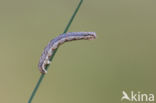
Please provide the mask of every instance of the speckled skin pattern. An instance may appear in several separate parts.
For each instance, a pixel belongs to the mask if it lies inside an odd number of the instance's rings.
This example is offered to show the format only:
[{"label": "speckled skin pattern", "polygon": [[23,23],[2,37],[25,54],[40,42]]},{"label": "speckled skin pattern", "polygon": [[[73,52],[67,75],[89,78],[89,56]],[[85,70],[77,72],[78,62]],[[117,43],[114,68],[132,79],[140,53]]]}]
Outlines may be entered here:
[{"label": "speckled skin pattern", "polygon": [[46,73],[48,72],[45,70],[45,68],[49,63],[50,65],[50,60],[49,60],[51,56],[52,56],[55,49],[59,47],[59,45],[64,43],[64,42],[76,40],[80,40],[82,39],[87,40],[91,40],[96,38],[96,33],[94,32],[71,32],[67,33],[61,34],[59,36],[51,40],[45,48],[40,58],[39,62],[38,67],[41,73],[45,74]]}]

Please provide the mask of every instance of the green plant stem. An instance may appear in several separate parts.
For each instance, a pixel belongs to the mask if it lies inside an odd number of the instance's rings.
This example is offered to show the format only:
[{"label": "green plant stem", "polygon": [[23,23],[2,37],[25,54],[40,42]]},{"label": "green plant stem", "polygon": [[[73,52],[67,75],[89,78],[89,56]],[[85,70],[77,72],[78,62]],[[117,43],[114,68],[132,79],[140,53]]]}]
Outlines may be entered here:
[{"label": "green plant stem", "polygon": [[[28,103],[31,103],[40,85],[45,75],[46,74],[41,74],[41,75],[32,93],[28,101]],[[80,1],[72,16],[67,25],[63,33],[66,33],[71,25],[71,24],[79,9],[83,1],[84,0],[80,0]],[[57,53],[58,48],[56,49],[55,50],[53,54],[50,59],[51,62],[53,58],[54,58],[56,51]],[[48,70],[49,65],[47,65],[45,69]]]}]

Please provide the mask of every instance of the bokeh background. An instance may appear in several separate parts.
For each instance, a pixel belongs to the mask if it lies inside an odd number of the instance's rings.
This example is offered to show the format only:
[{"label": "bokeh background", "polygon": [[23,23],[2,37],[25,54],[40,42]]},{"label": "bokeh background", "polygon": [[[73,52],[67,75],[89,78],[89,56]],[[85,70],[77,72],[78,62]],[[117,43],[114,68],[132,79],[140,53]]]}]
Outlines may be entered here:
[{"label": "bokeh background", "polygon": [[[93,31],[97,33],[97,39],[92,41],[78,41],[66,43],[60,47],[48,71],[48,73],[45,77],[32,103],[120,103],[121,101],[122,91],[124,90],[128,93],[132,90],[136,92],[140,91],[142,93],[152,93],[156,95],[156,83],[155,81],[156,75],[156,1],[155,0],[84,0],[84,1],[80,9],[69,30],[70,32],[85,31]],[[0,103],[27,103],[28,100],[37,82],[40,75],[37,66],[41,53],[50,40],[63,32],[79,1],[80,0],[0,0],[0,69]]]}]

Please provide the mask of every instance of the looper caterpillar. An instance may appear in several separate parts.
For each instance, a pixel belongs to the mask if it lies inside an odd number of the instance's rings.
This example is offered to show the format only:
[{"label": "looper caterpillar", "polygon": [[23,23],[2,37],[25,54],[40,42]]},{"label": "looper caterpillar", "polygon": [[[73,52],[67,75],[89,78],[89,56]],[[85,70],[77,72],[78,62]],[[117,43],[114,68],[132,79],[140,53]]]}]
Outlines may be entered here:
[{"label": "looper caterpillar", "polygon": [[96,38],[96,33],[94,32],[71,32],[67,33],[61,34],[59,36],[51,40],[45,48],[40,58],[39,62],[38,67],[41,73],[45,74],[46,73],[48,72],[45,70],[45,68],[49,63],[50,65],[50,60],[49,60],[51,56],[52,56],[55,49],[59,47],[59,45],[63,44],[64,42],[76,40],[83,40],[81,39],[87,40],[91,40]]}]

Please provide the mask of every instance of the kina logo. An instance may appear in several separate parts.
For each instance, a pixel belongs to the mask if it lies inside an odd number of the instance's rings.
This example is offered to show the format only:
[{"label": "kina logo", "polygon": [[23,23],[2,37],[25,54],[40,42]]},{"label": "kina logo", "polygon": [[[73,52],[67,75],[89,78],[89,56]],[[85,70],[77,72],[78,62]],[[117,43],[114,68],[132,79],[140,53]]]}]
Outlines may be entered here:
[{"label": "kina logo", "polygon": [[137,102],[141,101],[139,102],[153,102],[154,100],[154,94],[150,93],[149,94],[145,93],[142,93],[138,91],[138,92],[131,91],[129,94],[127,92],[123,91],[122,90],[122,94],[121,101],[124,101],[125,100],[133,102],[134,101],[135,102],[139,101]]}]

